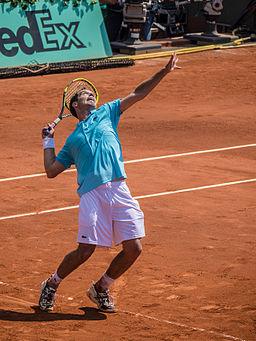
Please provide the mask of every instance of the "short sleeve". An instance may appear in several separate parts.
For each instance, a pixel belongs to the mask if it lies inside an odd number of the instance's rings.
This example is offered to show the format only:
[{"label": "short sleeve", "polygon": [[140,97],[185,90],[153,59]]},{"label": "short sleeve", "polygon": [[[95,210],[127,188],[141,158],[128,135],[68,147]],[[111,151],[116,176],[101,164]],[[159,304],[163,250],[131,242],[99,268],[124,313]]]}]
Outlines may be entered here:
[{"label": "short sleeve", "polygon": [[118,99],[111,102],[106,103],[106,107],[107,105],[109,110],[111,120],[113,124],[114,127],[117,128],[119,121],[121,113],[121,107],[120,109],[121,103],[120,99]]},{"label": "short sleeve", "polygon": [[56,160],[63,164],[65,168],[69,168],[74,162],[69,150],[68,144],[67,140],[65,144],[58,154],[56,158]]}]

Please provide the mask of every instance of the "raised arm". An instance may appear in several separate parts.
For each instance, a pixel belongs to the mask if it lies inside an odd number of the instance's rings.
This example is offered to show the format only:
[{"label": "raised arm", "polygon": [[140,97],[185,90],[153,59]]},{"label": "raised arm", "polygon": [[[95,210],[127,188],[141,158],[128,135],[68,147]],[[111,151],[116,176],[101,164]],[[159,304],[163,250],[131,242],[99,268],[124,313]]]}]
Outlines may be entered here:
[{"label": "raised arm", "polygon": [[53,178],[65,170],[65,168],[61,163],[56,160],[55,150],[54,137],[53,139],[54,129],[48,130],[49,126],[43,128],[42,133],[44,152],[44,165],[46,173],[48,178]]},{"label": "raised arm", "polygon": [[121,112],[123,112],[129,108],[134,104],[139,101],[145,98],[159,83],[168,73],[172,71],[176,68],[181,68],[176,65],[178,59],[176,55],[177,54],[173,54],[170,59],[166,66],[161,69],[157,72],[150,78],[139,84],[135,89],[135,90],[121,100]]}]

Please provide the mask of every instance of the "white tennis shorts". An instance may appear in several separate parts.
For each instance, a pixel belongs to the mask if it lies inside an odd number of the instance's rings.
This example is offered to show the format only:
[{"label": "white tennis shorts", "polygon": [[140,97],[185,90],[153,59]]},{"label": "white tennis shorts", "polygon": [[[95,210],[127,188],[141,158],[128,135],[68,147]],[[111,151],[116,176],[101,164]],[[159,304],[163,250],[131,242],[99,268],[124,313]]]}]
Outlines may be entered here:
[{"label": "white tennis shorts", "polygon": [[140,208],[139,203],[133,198],[125,181],[113,181],[102,185],[89,192],[83,194],[80,199],[79,212],[79,216],[78,243],[84,243],[102,246],[111,247],[113,242],[116,246],[117,245],[124,241],[134,239],[145,237],[144,222],[144,215]]}]

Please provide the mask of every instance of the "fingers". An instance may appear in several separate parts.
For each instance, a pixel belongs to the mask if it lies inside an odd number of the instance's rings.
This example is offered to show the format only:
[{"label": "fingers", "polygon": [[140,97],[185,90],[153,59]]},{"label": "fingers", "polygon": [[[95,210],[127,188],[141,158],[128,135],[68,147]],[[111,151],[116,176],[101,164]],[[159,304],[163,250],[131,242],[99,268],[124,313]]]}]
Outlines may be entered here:
[{"label": "fingers", "polygon": [[175,52],[171,58],[171,70],[173,70],[177,68],[177,69],[181,69],[181,67],[177,66],[178,58],[176,54]]},{"label": "fingers", "polygon": [[166,67],[168,71],[169,72],[174,70],[175,69],[181,69],[181,67],[177,66],[178,58],[175,52],[171,57],[167,65],[166,66]]},{"label": "fingers", "polygon": [[54,136],[54,125],[48,123],[47,126],[42,129],[42,138],[47,138],[45,137],[53,138]]}]

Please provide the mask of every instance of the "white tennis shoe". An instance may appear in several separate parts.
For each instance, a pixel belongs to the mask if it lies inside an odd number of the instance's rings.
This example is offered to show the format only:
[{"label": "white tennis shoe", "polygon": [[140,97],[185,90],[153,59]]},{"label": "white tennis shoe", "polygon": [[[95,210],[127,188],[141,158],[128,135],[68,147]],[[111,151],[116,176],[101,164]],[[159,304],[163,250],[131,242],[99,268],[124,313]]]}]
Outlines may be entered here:
[{"label": "white tennis shoe", "polygon": [[115,313],[117,311],[113,301],[113,299],[109,294],[109,290],[106,290],[102,292],[98,292],[96,289],[95,284],[93,283],[87,292],[87,295],[91,301],[97,304],[99,310],[103,312],[111,313]]},{"label": "white tennis shoe", "polygon": [[54,306],[56,293],[56,289],[53,288],[49,286],[48,281],[49,280],[46,280],[41,283],[41,289],[39,301],[39,306],[40,310],[45,311],[52,311]]}]

